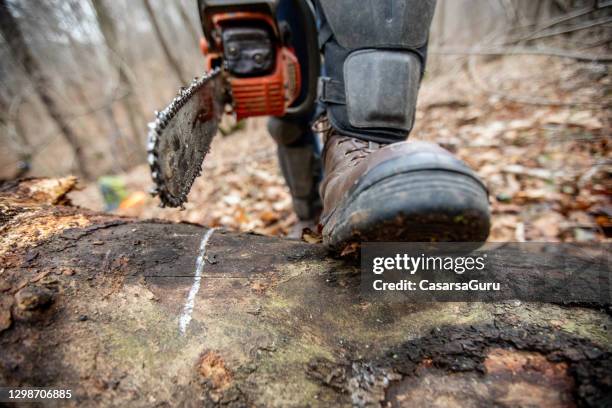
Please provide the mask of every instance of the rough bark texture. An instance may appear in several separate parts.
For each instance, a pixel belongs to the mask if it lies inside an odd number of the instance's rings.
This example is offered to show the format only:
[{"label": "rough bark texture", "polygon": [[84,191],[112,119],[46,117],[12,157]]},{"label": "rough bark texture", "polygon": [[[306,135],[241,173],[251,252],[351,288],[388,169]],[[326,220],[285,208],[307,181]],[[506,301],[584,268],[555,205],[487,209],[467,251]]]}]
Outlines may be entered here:
[{"label": "rough bark texture", "polygon": [[289,240],[215,230],[208,243],[200,290],[195,299],[192,319],[184,335],[179,332],[179,320],[194,280],[196,259],[205,229],[196,225],[137,220],[90,212],[66,205],[65,194],[74,184],[74,179],[30,180],[0,187],[0,258],[0,383],[18,386],[71,386],[76,397],[69,404],[82,406],[347,406],[611,406],[610,316],[599,309],[510,302],[493,304],[473,303],[400,304],[368,303],[359,296],[359,269],[329,257],[322,246]]},{"label": "rough bark texture", "polygon": [[85,157],[80,143],[75,132],[63,116],[57,103],[47,88],[50,83],[43,73],[38,62],[34,59],[19,27],[17,22],[11,13],[5,0],[0,0],[0,32],[7,44],[12,58],[22,69],[33,86],[34,90],[51,118],[57,126],[64,139],[70,146],[74,154],[78,170],[83,177],[87,178],[91,177],[87,169]]}]

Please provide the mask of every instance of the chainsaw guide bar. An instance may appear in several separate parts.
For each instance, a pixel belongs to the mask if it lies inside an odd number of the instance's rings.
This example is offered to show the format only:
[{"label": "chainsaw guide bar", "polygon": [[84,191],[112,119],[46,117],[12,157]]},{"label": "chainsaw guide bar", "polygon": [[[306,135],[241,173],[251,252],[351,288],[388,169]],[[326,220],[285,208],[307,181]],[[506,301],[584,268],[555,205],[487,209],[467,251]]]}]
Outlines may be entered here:
[{"label": "chainsaw guide bar", "polygon": [[225,100],[225,87],[220,68],[216,68],[200,78],[195,77],[188,87],[180,89],[177,95],[167,107],[160,112],[155,112],[156,119],[148,124],[147,157],[154,185],[150,194],[159,196],[162,207],[182,207],[196,177],[200,176],[203,161],[209,150],[211,142],[217,131]]}]

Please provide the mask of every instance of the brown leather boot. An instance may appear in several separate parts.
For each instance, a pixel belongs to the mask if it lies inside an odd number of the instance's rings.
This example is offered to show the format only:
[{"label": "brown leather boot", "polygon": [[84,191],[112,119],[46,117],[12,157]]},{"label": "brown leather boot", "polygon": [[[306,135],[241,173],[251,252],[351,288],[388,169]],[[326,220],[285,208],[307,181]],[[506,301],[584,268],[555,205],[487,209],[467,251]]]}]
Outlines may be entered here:
[{"label": "brown leather boot", "polygon": [[482,242],[488,237],[490,220],[487,189],[474,172],[467,165],[439,146],[427,142],[409,141],[384,145],[341,135],[330,127],[323,132],[325,145],[323,152],[324,178],[319,189],[324,204],[321,219],[323,242],[335,250],[341,250],[350,242],[373,241],[413,241],[418,242],[447,241]]}]

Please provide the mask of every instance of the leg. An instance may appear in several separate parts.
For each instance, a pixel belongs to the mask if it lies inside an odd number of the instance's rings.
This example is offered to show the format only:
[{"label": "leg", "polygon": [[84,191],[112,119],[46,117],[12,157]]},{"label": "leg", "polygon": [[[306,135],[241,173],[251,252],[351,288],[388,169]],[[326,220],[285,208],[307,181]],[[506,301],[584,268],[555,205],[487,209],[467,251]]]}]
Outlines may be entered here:
[{"label": "leg", "polygon": [[323,153],[324,177],[320,189],[323,202],[322,224],[324,242],[334,249],[341,249],[348,243],[358,241],[481,241],[486,239],[490,227],[487,190],[474,172],[444,149],[429,143],[404,141],[413,127],[418,89],[423,73],[429,29],[435,6],[435,0],[316,0],[316,9],[320,24],[319,45],[324,56],[324,76],[319,81],[319,98],[325,108],[325,145]]},{"label": "leg", "polygon": [[392,143],[406,139],[413,125],[418,90],[424,71],[429,30],[435,6],[435,0],[316,0],[316,9],[319,26],[319,47],[324,56],[324,76],[320,79],[319,98],[326,108],[327,116],[333,127],[344,134],[364,140],[383,143]]},{"label": "leg", "polygon": [[320,201],[318,191],[318,186],[320,179],[320,150],[311,128],[311,123],[315,109],[316,83],[320,68],[320,55],[316,46],[316,30],[313,13],[306,0],[282,0],[278,3],[276,14],[278,21],[289,28],[291,44],[294,48],[300,64],[302,83],[300,95],[293,105],[291,110],[283,117],[273,117],[269,119],[268,130],[278,145],[278,155],[282,173],[291,192],[294,210],[301,221],[313,220],[320,211]]},{"label": "leg", "polygon": [[277,143],[278,147],[278,158],[283,175],[292,195],[293,207],[296,214],[301,221],[312,221],[320,212],[321,206],[318,191],[321,171],[319,149],[314,135],[310,128],[309,122],[300,122],[286,118],[271,117],[268,122],[268,131]]}]

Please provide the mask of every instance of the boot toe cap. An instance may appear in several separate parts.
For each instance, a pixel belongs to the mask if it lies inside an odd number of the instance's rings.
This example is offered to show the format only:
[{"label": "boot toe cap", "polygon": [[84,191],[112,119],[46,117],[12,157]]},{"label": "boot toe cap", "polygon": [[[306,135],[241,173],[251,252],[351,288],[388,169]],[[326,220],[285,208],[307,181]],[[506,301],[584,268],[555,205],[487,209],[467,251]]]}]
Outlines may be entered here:
[{"label": "boot toe cap", "polygon": [[397,146],[405,152],[389,159],[381,161],[364,172],[324,224],[323,233],[324,242],[333,248],[352,241],[466,241],[482,242],[487,238],[490,226],[490,219],[487,189],[477,176],[469,167],[446,151],[434,145],[419,142],[418,146]]}]

